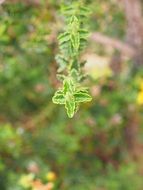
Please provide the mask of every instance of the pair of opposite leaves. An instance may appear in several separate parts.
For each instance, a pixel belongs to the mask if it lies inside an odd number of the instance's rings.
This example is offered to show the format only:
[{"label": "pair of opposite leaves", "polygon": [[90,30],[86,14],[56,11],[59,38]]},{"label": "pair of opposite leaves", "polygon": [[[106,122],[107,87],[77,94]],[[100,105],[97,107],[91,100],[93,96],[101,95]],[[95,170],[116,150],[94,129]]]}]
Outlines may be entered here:
[{"label": "pair of opposite leaves", "polygon": [[67,111],[68,116],[71,118],[73,117],[75,112],[77,111],[79,104],[79,103],[84,102],[88,102],[92,100],[92,98],[88,93],[87,89],[83,88],[85,87],[80,87],[76,84],[72,78],[68,77],[63,80],[63,88],[59,89],[55,94],[52,99],[54,104],[61,104],[65,105],[65,107]]}]

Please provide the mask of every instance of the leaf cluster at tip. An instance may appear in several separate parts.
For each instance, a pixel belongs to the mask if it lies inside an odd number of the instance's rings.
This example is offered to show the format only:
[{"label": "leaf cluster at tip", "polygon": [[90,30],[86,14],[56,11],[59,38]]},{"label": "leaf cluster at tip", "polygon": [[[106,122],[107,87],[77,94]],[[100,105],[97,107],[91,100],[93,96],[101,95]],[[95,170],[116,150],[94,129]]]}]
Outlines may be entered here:
[{"label": "leaf cluster at tip", "polygon": [[63,82],[63,88],[59,89],[55,94],[52,99],[55,104],[64,104],[67,111],[67,113],[70,118],[72,118],[74,114],[77,110],[79,105],[79,103],[86,102],[88,102],[92,100],[92,98],[88,93],[88,92],[84,87],[79,88],[74,82],[73,79],[69,78],[66,78]]}]

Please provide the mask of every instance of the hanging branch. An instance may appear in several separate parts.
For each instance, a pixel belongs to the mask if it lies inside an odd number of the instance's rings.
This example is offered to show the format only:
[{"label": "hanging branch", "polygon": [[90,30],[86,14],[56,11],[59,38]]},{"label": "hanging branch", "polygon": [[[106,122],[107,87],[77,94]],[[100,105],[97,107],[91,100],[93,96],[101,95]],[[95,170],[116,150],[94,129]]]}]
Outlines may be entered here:
[{"label": "hanging branch", "polygon": [[65,31],[59,35],[58,39],[59,43],[59,48],[60,52],[56,57],[57,63],[58,61],[59,67],[58,72],[61,73],[65,73],[67,74],[58,75],[58,77],[62,82],[62,87],[58,89],[52,99],[54,104],[61,104],[65,105],[68,117],[72,118],[78,109],[79,108],[79,104],[83,102],[88,102],[92,99],[88,92],[88,90],[86,87],[82,87],[81,82],[84,77],[84,76],[81,71],[82,63],[80,63],[79,59],[81,51],[84,49],[87,40],[88,34],[88,30],[85,29],[85,27],[86,19],[89,13],[89,10],[83,6],[81,6],[78,4],[74,4],[74,5],[67,7],[63,9],[63,14],[65,17],[66,24]]}]

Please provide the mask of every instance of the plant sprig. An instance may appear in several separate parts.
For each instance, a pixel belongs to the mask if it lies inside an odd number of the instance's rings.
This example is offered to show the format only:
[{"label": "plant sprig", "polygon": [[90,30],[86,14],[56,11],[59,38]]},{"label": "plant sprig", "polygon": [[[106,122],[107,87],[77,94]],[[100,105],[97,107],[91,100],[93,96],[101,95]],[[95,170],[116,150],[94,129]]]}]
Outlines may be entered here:
[{"label": "plant sprig", "polygon": [[92,98],[89,94],[87,88],[83,87],[82,88],[81,81],[83,79],[83,75],[81,71],[82,64],[81,64],[79,59],[81,51],[83,50],[87,41],[88,34],[88,30],[85,29],[85,23],[87,16],[89,12],[88,8],[82,6],[77,3],[75,4],[64,8],[63,14],[65,18],[67,24],[64,32],[59,35],[58,37],[60,54],[59,53],[56,57],[57,63],[58,61],[59,67],[58,71],[59,73],[63,72],[68,74],[64,75],[59,75],[62,81],[62,87],[58,89],[52,99],[54,104],[61,104],[65,105],[66,110],[69,117],[72,118],[78,109],[80,103],[84,102],[88,102],[92,100]]}]

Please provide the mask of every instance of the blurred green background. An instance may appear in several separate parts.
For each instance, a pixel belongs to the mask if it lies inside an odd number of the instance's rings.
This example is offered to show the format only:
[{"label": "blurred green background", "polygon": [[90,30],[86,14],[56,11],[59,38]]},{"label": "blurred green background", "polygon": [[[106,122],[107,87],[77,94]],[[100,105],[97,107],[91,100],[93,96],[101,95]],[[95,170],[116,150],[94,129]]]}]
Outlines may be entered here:
[{"label": "blurred green background", "polygon": [[55,60],[55,56],[58,51],[57,35],[62,31],[64,25],[63,18],[60,12],[61,5],[73,3],[69,0],[64,1],[56,0],[6,0],[0,2],[0,190],[96,190],[143,190],[143,149],[143,49],[142,2],[138,0],[122,0],[121,2],[116,0],[86,0],[84,5],[89,7],[92,13],[89,19],[89,29],[91,33],[88,45],[82,56],[88,61],[84,68],[89,77],[85,84],[89,87],[93,98],[92,102],[82,105],[73,119],[69,119],[66,114],[63,106],[54,105],[51,100],[55,90],[59,87],[59,82],[56,78],[56,74],[58,66]]}]

